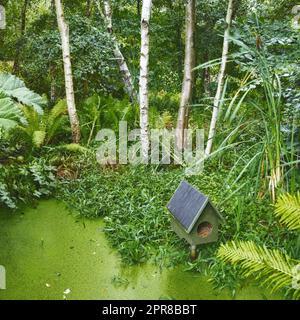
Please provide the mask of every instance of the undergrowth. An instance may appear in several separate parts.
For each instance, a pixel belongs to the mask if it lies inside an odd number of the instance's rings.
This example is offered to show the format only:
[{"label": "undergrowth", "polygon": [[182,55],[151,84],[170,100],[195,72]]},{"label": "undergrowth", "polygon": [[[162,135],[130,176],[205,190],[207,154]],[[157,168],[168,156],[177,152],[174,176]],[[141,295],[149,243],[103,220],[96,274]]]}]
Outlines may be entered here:
[{"label": "undergrowth", "polygon": [[[217,164],[209,164],[201,175],[196,176],[184,177],[180,168],[170,168],[147,166],[108,168],[102,168],[92,163],[82,168],[80,175],[77,179],[61,182],[58,197],[66,202],[69,207],[80,215],[89,218],[103,217],[106,223],[105,232],[110,243],[120,254],[124,263],[129,264],[135,264],[150,261],[162,267],[168,267],[180,264],[185,264],[185,269],[209,273],[218,287],[231,287],[233,292],[239,275],[233,267],[224,265],[214,257],[220,243],[233,238],[237,238],[241,240],[251,240],[278,248],[285,248],[292,250],[288,245],[296,235],[283,229],[278,222],[274,219],[273,210],[268,201],[249,196],[241,199],[239,194],[235,195],[228,201],[224,201],[228,195],[228,190],[223,186],[229,170],[220,169]],[[226,220],[220,229],[220,238],[217,243],[200,246],[198,258],[192,262],[189,257],[189,249],[188,244],[178,238],[170,226],[170,216],[165,207],[182,179],[187,180],[199,190],[209,196]],[[239,215],[239,229],[237,232],[237,215]],[[242,211],[238,202],[243,200]]]}]

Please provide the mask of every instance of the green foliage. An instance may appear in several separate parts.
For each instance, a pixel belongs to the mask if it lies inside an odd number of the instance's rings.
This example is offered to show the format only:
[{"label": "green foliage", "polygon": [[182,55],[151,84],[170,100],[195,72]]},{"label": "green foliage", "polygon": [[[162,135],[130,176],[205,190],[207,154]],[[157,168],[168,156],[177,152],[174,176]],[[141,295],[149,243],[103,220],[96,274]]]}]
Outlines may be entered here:
[{"label": "green foliage", "polygon": [[11,209],[16,209],[21,204],[30,204],[33,200],[38,199],[44,196],[49,196],[55,188],[55,178],[54,174],[55,170],[54,167],[50,166],[42,159],[35,159],[26,165],[14,164],[3,166],[0,163],[0,205],[5,206]]},{"label": "green foliage", "polygon": [[[119,80],[119,72],[118,67],[113,55],[113,44],[110,36],[106,30],[105,25],[100,17],[93,19],[86,18],[81,14],[72,13],[71,15],[66,17],[70,30],[70,41],[74,82],[76,90],[75,94],[80,99],[100,91],[104,93],[113,92],[121,96],[123,95],[123,88],[122,84]],[[61,57],[60,37],[57,28],[56,16],[49,12],[39,17],[27,30],[21,57],[23,61],[21,72],[28,80],[36,91],[50,94],[51,86],[55,88],[55,92],[56,98],[63,98],[65,94],[64,89],[64,80],[63,65]]]},{"label": "green foliage", "polygon": [[275,206],[275,212],[276,216],[280,218],[280,222],[284,224],[291,230],[296,230],[300,231],[300,192],[299,192],[295,195],[285,194],[281,195],[277,202]]},{"label": "green foliage", "polygon": [[19,107],[9,98],[0,97],[0,125],[1,127],[6,129],[7,130],[12,128],[17,125],[18,120],[22,117],[22,113]]},{"label": "green foliage", "polygon": [[[257,246],[254,242],[250,241],[243,242],[241,241],[236,241],[234,242],[230,242],[226,244],[222,244],[218,251],[217,255],[222,261],[231,263],[238,266],[242,270],[242,274],[247,277],[254,275],[256,275],[256,279],[264,279],[261,285],[271,287],[274,292],[284,288],[291,289],[291,285],[295,275],[292,270],[296,264],[292,262],[290,257],[276,249],[271,250],[264,246]],[[300,290],[296,290],[294,293],[294,298],[300,298]]]},{"label": "green foliage", "polygon": [[[254,49],[237,39],[232,38],[233,43],[238,44],[246,58],[250,61],[245,77],[240,81],[240,85],[229,101],[223,101],[219,130],[220,134],[217,138],[219,145],[212,156],[216,155],[222,157],[229,148],[235,155],[231,173],[235,174],[240,167],[238,176],[230,175],[227,181],[231,179],[231,189],[235,189],[237,183],[244,179],[246,188],[250,185],[254,186],[253,191],[261,196],[269,194],[272,201],[276,201],[276,195],[283,189],[288,190],[290,181],[284,180],[289,171],[296,169],[295,154],[293,147],[288,150],[284,142],[285,135],[282,128],[284,103],[282,95],[282,82],[277,71],[271,62],[267,50]],[[255,126],[255,130],[250,129]],[[225,91],[228,87],[228,82]]]},{"label": "green foliage", "polygon": [[60,149],[65,150],[72,153],[85,153],[90,151],[89,149],[82,146],[78,144],[73,143],[71,144],[63,145],[59,147]]},{"label": "green foliage", "polygon": [[15,76],[10,74],[3,74],[3,72],[0,76],[0,92],[24,105],[33,107],[40,115],[43,111],[41,106],[45,104],[45,100],[39,95],[30,90],[26,87],[24,82]]},{"label": "green foliage", "polygon": [[19,107],[19,103],[20,104],[31,107],[31,109],[40,114],[43,114],[42,106],[46,103],[42,97],[28,89],[25,85],[23,81],[13,75],[9,74],[0,73],[0,126],[6,129],[9,129],[17,125],[18,121],[22,120],[22,113]]},{"label": "green foliage", "polygon": [[19,130],[26,134],[29,139],[34,147],[39,148],[44,145],[49,144],[62,129],[65,124],[67,119],[66,115],[67,111],[66,100],[61,100],[51,109],[45,111],[43,115],[41,115],[31,108],[25,107],[20,108],[22,109],[24,115],[25,121],[24,125],[17,126]]},{"label": "green foliage", "polygon": [[[177,238],[170,228],[169,216],[165,207],[181,180],[186,179],[197,188],[209,196],[226,218],[225,222],[220,231],[222,240],[231,237],[236,231],[236,203],[232,201],[224,203],[228,189],[224,188],[223,184],[229,172],[214,165],[208,166],[203,174],[198,176],[184,177],[181,168],[147,167],[113,167],[101,168],[88,156],[78,156],[66,159],[64,167],[79,172],[78,178],[69,180],[62,179],[58,196],[62,199],[75,211],[80,215],[93,218],[104,215],[106,223],[105,230],[111,243],[121,253],[123,260],[129,263],[135,263],[150,260],[160,264],[174,264],[187,261],[188,249],[184,242]],[[270,245],[284,246],[291,238],[273,223],[271,209],[266,202],[248,198],[243,203],[240,214],[240,228],[239,233],[243,239],[248,239],[266,242]],[[203,269],[204,265],[218,264],[212,257],[217,245],[213,244],[202,249],[198,260],[188,268],[195,270]],[[286,241],[278,241],[281,237],[285,237]]]},{"label": "green foliage", "polygon": [[[274,291],[282,289],[288,289],[287,294],[292,290],[291,285],[296,276],[294,269],[300,262],[296,260],[294,261],[286,254],[283,253],[277,249],[269,249],[264,245],[260,246],[251,241],[232,241],[221,245],[218,251],[217,256],[221,261],[230,263],[238,266],[241,270],[243,275],[247,277],[255,275],[256,279],[264,279],[261,285],[271,286]],[[299,230],[299,212],[300,208],[299,193],[295,197],[287,194],[280,197],[275,206],[275,212],[277,217],[280,217],[280,221],[286,225],[291,230]],[[300,289],[294,288],[293,297],[300,300]]]}]

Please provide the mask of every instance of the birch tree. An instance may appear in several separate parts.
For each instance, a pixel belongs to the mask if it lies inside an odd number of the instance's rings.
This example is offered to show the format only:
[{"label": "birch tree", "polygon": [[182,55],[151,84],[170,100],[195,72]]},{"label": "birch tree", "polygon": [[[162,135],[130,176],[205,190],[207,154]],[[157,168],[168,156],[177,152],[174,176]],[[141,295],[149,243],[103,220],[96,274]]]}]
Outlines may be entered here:
[{"label": "birch tree", "polygon": [[178,116],[177,122],[176,139],[176,144],[178,149],[181,150],[184,148],[185,138],[185,130],[188,126],[189,110],[189,105],[192,97],[193,85],[193,69],[195,66],[195,46],[194,42],[195,22],[195,0],[189,0],[186,4],[186,26],[185,49],[184,72],[184,76],[182,86],[181,98]]},{"label": "birch tree", "polygon": [[76,109],[75,100],[73,80],[71,61],[70,47],[69,34],[69,27],[66,22],[64,17],[64,13],[62,5],[61,0],[55,0],[55,4],[57,17],[58,26],[61,38],[63,59],[65,80],[65,84],[67,104],[72,133],[73,142],[77,144],[80,140],[80,128],[79,121]]},{"label": "birch tree", "polygon": [[141,30],[141,43],[140,66],[140,74],[139,89],[140,111],[140,117],[141,139],[141,150],[144,162],[148,162],[149,144],[149,116],[148,85],[148,77],[149,55],[149,27],[151,12],[152,0],[143,0],[142,5]]},{"label": "birch tree", "polygon": [[205,152],[206,156],[209,156],[212,150],[213,141],[215,136],[216,130],[217,121],[218,119],[220,102],[222,94],[224,87],[225,74],[228,57],[229,47],[229,42],[230,30],[232,22],[234,0],[229,0],[228,5],[226,20],[226,24],[227,26],[224,34],[223,49],[221,63],[220,71],[218,77],[218,84],[216,94],[214,100],[213,110],[208,139],[206,148]]},{"label": "birch tree", "polygon": [[125,59],[120,49],[116,38],[113,34],[112,19],[112,10],[110,2],[110,0],[104,0],[104,13],[108,31],[111,35],[114,42],[114,55],[116,60],[117,60],[119,67],[123,80],[125,89],[129,97],[131,102],[136,101],[137,101],[137,95],[134,86],[131,74]]}]

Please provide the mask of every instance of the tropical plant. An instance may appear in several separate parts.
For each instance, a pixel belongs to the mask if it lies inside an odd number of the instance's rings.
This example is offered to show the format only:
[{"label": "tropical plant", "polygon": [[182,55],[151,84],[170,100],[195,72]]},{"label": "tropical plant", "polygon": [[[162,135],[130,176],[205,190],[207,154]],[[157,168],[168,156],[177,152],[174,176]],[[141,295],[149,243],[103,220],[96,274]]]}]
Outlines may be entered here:
[{"label": "tropical plant", "polygon": [[109,128],[118,131],[119,127],[119,121],[127,121],[130,128],[134,128],[138,124],[139,118],[139,114],[138,105],[129,103],[128,99],[120,100],[114,98],[110,96],[104,97],[106,96],[93,95],[84,101],[79,114],[82,127],[82,132],[83,138],[87,140],[88,144],[89,144],[96,134],[99,129],[104,128]]},{"label": "tropical plant", "polygon": [[43,159],[34,159],[27,165],[13,164],[1,166],[0,175],[0,206],[4,206],[13,209],[17,209],[20,203],[26,203],[24,204],[32,203],[32,201],[51,194],[55,188],[55,168],[51,166]]},{"label": "tropical plant", "polygon": [[[285,146],[284,141],[284,136],[282,130],[282,111],[283,107],[282,92],[282,82],[273,66],[269,62],[268,52],[251,48],[239,40],[231,38],[233,41],[241,47],[242,51],[240,58],[244,55],[248,59],[255,62],[242,80],[239,88],[228,104],[226,111],[223,111],[223,123],[230,127],[218,148],[212,155],[221,154],[224,149],[230,149],[234,148],[239,144],[244,145],[244,150],[236,161],[232,168],[231,173],[235,174],[238,167],[241,168],[237,178],[231,183],[232,189],[236,183],[248,173],[248,181],[255,187],[255,191],[261,196],[269,192],[272,199],[275,202],[279,187],[283,186],[284,179],[287,173],[288,165],[295,166],[295,161],[289,161],[291,155]],[[256,128],[252,136],[245,140],[240,139],[241,135],[252,127]],[[232,176],[230,174],[226,182],[227,184]],[[254,178],[249,180],[249,174]],[[249,117],[249,110],[253,111]],[[227,89],[225,85],[224,96]],[[224,97],[221,102],[224,104]]]},{"label": "tropical plant", "polygon": [[[223,262],[229,262],[234,265],[238,265],[241,269],[244,276],[248,277],[254,275],[257,280],[265,279],[261,283],[261,285],[272,288],[272,291],[277,291],[284,288],[288,288],[288,292],[292,289],[291,285],[295,277],[293,270],[296,265],[300,263],[300,261],[294,261],[287,255],[276,249],[269,249],[265,246],[258,246],[252,241],[232,241],[225,244],[222,244],[218,251],[217,255]],[[300,298],[300,289],[294,291],[293,296],[295,298]]]},{"label": "tropical plant", "polygon": [[275,212],[276,216],[280,218],[280,222],[284,224],[291,230],[296,230],[300,231],[300,192],[297,193],[297,194],[293,196],[289,194],[283,194],[278,200],[275,206]]},{"label": "tropical plant", "polygon": [[39,95],[33,92],[26,87],[23,81],[18,78],[14,75],[1,73],[0,76],[0,126],[6,129],[9,129],[17,125],[22,119],[23,114],[21,108],[20,110],[20,105],[31,107],[34,110],[39,114],[43,113],[42,107],[45,103],[44,99]]},{"label": "tropical plant", "polygon": [[24,115],[25,121],[24,125],[19,125],[18,129],[24,132],[30,139],[33,145],[38,148],[49,143],[55,136],[61,128],[66,119],[67,108],[65,100],[61,100],[50,110],[45,111],[41,116],[38,112],[33,109],[26,106],[20,107]]},{"label": "tropical plant", "polygon": [[[221,245],[217,253],[217,257],[224,262],[228,262],[239,267],[241,270],[243,275],[247,277],[253,276],[258,280],[264,279],[261,284],[272,288],[273,291],[277,291],[281,289],[286,289],[288,293],[293,291],[293,298],[300,299],[300,288],[292,287],[293,282],[296,278],[295,269],[300,263],[300,260],[294,260],[285,253],[280,251],[277,249],[270,249],[265,246],[266,245],[260,246],[251,241],[232,241]],[[280,217],[280,221],[284,224],[291,230],[299,229],[300,197],[299,192],[298,195],[294,196],[288,194],[282,195],[276,204],[275,209],[277,217]]]}]

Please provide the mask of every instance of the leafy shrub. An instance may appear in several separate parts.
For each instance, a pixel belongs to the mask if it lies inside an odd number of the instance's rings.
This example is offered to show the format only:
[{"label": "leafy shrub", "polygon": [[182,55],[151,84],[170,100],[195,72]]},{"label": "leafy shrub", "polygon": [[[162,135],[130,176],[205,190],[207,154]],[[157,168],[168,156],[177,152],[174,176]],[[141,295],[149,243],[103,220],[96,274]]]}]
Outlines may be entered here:
[{"label": "leafy shrub", "polygon": [[0,206],[2,205],[11,209],[17,209],[20,203],[30,204],[33,200],[38,199],[44,196],[49,196],[53,191],[55,187],[55,182],[54,167],[50,166],[42,159],[35,159],[27,165],[12,164],[0,167]]},{"label": "leafy shrub", "polygon": [[19,104],[25,105],[30,107],[34,110],[39,114],[43,113],[42,107],[45,103],[44,99],[40,96],[30,90],[26,87],[24,82],[15,76],[10,74],[0,73],[0,127],[7,129],[9,129],[17,125],[17,123],[21,120],[23,115],[22,111],[19,106]]},{"label": "leafy shrub", "polygon": [[[106,223],[105,231],[111,244],[121,253],[123,260],[129,263],[136,263],[148,260],[153,260],[158,263],[178,263],[187,261],[189,252],[185,243],[179,239],[170,228],[169,217],[166,209],[166,205],[181,180],[186,179],[204,193],[210,196],[212,200],[223,214],[226,220],[220,231],[222,240],[226,239],[237,233],[237,201],[224,202],[228,191],[223,185],[228,172],[212,166],[208,166],[205,172],[198,176],[184,177],[180,168],[148,167],[118,167],[117,171],[112,168],[100,168],[98,164],[91,164],[83,167],[77,179],[67,181],[63,180],[59,189],[58,196],[80,215],[91,218],[104,216]],[[266,201],[254,199],[249,197],[244,200],[239,219],[239,236],[245,240],[257,240],[278,247],[285,245],[293,235],[290,236],[273,221],[272,209]],[[217,247],[217,243],[209,246],[204,246],[199,257],[189,268],[196,270],[202,269],[203,263],[213,264],[217,262],[212,257]],[[283,237],[285,241],[277,241]]]},{"label": "leafy shrub", "polygon": [[43,115],[38,114],[35,110],[27,107],[23,107],[21,108],[24,114],[25,119],[25,123],[23,125],[19,125],[17,129],[24,133],[28,139],[30,144],[34,147],[39,148],[50,143],[57,135],[63,131],[62,128],[68,127],[67,112],[67,106],[65,100],[61,100],[49,110],[45,110]]}]

